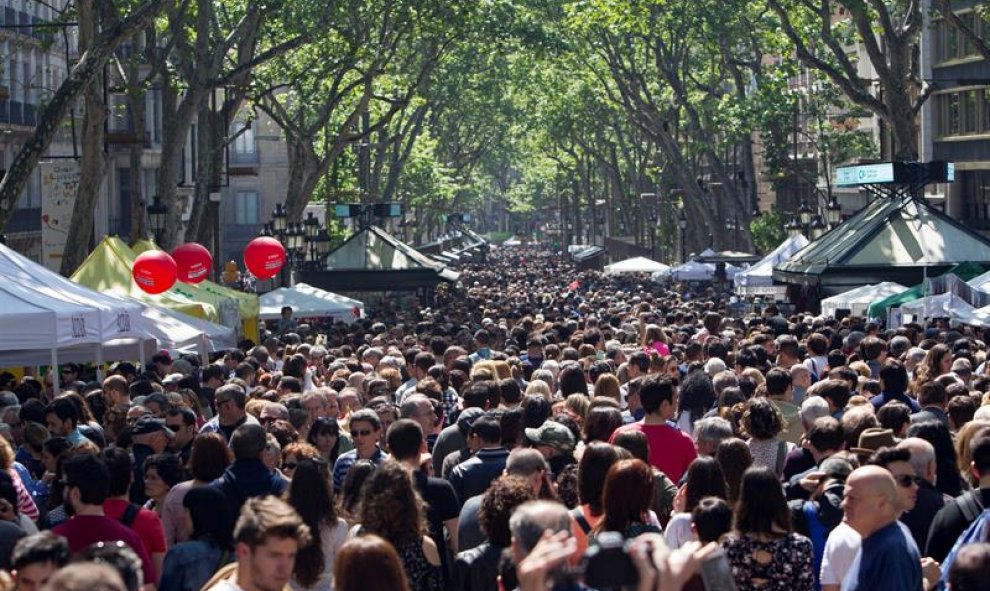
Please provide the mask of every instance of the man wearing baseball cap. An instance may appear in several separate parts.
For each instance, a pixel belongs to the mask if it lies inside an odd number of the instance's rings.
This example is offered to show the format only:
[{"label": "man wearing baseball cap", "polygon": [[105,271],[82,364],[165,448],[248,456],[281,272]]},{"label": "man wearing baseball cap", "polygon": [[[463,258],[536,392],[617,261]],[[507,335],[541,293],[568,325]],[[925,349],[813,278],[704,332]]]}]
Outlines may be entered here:
[{"label": "man wearing baseball cap", "polygon": [[563,424],[548,420],[538,428],[525,428],[525,436],[531,443],[534,448],[541,452],[549,464],[551,472],[555,477],[566,466],[575,463],[572,452],[576,444],[574,434]]}]

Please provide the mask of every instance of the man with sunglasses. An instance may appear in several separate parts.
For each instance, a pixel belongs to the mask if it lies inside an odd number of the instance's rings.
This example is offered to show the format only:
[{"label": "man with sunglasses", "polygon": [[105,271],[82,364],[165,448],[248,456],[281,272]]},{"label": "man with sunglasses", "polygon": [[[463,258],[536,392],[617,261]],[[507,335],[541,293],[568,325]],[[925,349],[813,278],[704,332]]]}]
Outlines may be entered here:
[{"label": "man with sunglasses", "polygon": [[382,421],[373,409],[362,409],[353,413],[350,418],[350,433],[355,448],[340,455],[333,467],[333,482],[335,492],[339,492],[349,468],[359,459],[367,459],[378,465],[389,456],[378,445],[382,432]]},{"label": "man with sunglasses", "polygon": [[[846,520],[832,531],[826,544],[821,572],[822,590],[852,589],[857,588],[860,581],[868,578],[879,557],[872,543],[864,546],[863,540],[895,524],[900,536],[886,544],[906,548],[904,555],[918,557],[918,567],[912,561],[904,564],[907,571],[921,571],[924,564],[928,575],[934,561],[920,558],[920,551],[908,527],[899,520],[904,513],[913,509],[917,500],[919,479],[910,462],[910,451],[885,446],[869,458],[867,469],[871,472],[864,472],[862,468],[854,472],[849,478],[842,505]],[[890,491],[886,490],[882,474],[877,467],[889,474],[894,485]],[[877,505],[873,502],[884,496],[883,502]],[[905,588],[893,586],[889,589]],[[852,478],[858,473],[860,478]]]},{"label": "man with sunglasses", "polygon": [[71,387],[79,378],[81,371],[80,366],[75,363],[69,363],[61,366],[60,375],[60,384],[63,389]]}]

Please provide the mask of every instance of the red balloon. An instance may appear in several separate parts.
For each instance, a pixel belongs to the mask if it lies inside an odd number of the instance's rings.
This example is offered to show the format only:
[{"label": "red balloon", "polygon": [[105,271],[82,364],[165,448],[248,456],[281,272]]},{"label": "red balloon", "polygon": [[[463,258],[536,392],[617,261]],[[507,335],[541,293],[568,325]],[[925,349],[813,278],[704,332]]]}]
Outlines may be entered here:
[{"label": "red balloon", "polygon": [[197,243],[185,243],[173,250],[172,256],[178,266],[178,280],[185,283],[196,284],[201,282],[208,278],[212,267],[213,261],[211,254],[205,247]]},{"label": "red balloon", "polygon": [[155,250],[150,250],[141,254],[135,259],[132,269],[133,279],[142,290],[151,294],[159,294],[171,288],[176,283],[178,270],[175,260],[166,252]]},{"label": "red balloon", "polygon": [[284,247],[277,239],[270,237],[257,237],[246,246],[244,253],[244,259],[245,267],[258,279],[265,280],[276,276],[286,263],[286,252]]}]

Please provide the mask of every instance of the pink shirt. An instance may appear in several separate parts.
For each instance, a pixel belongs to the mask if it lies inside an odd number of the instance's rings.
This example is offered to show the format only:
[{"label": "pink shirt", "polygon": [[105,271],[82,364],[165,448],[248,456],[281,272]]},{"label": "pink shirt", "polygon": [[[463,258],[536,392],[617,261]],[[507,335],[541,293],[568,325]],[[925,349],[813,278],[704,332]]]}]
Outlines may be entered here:
[{"label": "pink shirt", "polygon": [[678,429],[665,424],[659,424],[647,425],[642,421],[622,426],[613,433],[610,442],[614,441],[615,435],[621,432],[636,430],[644,433],[647,437],[649,449],[649,458],[651,465],[660,470],[675,483],[679,482],[689,465],[693,462],[697,455],[694,443],[690,437]]}]

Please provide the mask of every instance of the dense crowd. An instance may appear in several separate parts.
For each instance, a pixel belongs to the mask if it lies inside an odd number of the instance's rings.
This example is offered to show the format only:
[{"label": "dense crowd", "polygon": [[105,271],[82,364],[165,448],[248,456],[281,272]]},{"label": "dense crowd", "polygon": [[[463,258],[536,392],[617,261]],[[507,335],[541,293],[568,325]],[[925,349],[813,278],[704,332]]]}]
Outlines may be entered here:
[{"label": "dense crowd", "polygon": [[485,264],[464,265],[459,287],[438,291],[433,309],[385,299],[368,318],[326,325],[294,318],[290,308],[264,331],[264,340],[220,353],[207,365],[194,356],[162,351],[144,368],[120,361],[98,382],[94,368],[68,364],[40,378],[0,374],[0,589],[71,591],[281,591],[634,589],[676,591],[682,588],[800,591],[990,590],[990,383],[984,334],[935,322],[889,329],[861,318],[784,317],[773,304],[739,312],[725,293],[657,285],[645,277],[585,273],[535,248],[493,251]]}]

